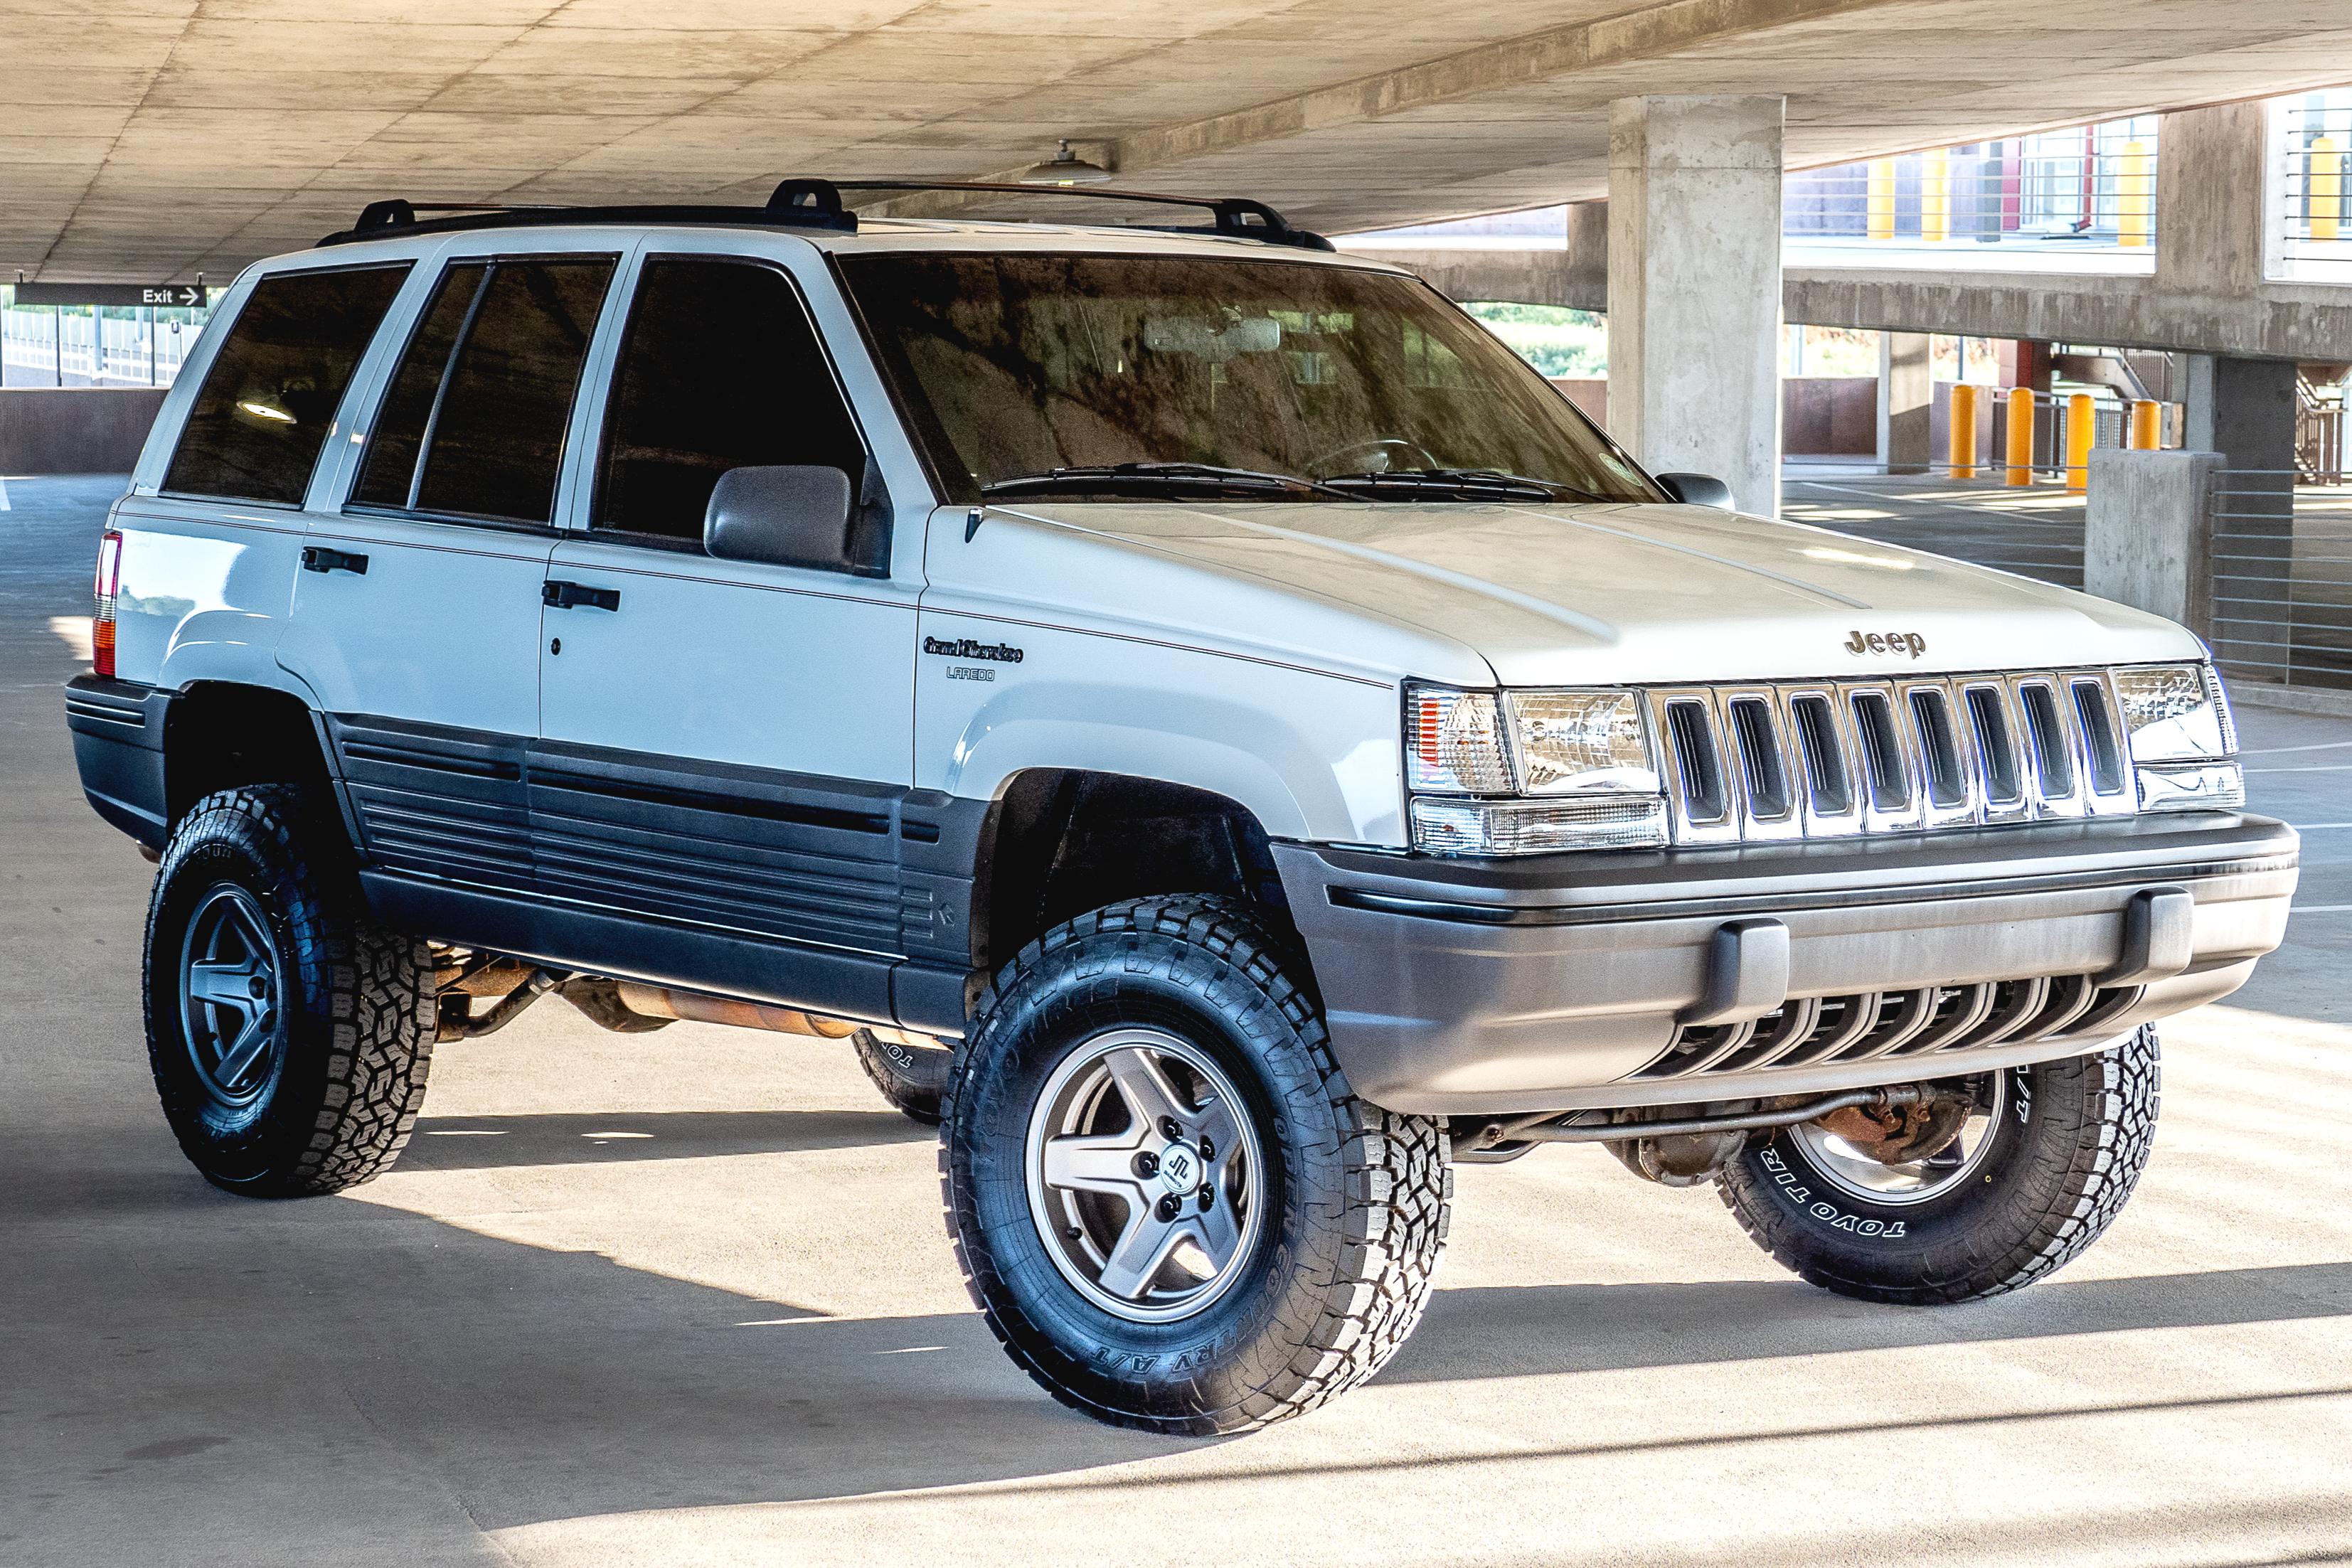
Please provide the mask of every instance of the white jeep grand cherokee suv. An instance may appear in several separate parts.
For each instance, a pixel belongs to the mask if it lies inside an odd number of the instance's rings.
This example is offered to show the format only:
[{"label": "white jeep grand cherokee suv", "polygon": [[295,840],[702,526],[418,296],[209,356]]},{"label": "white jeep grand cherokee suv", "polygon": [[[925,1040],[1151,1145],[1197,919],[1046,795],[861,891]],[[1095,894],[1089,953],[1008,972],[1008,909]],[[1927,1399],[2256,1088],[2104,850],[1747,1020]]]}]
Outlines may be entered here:
[{"label": "white jeep grand cherokee suv", "polygon": [[616,1030],[692,1018],[846,1039],[908,1113],[939,1121],[950,1227],[974,1297],[1013,1358],[1057,1397],[1106,1420],[1172,1433],[1231,1432],[1300,1412],[1372,1375],[1421,1315],[1447,1226],[1452,1165],[1597,1141],[1649,1180],[1711,1184],[1761,1247],[1818,1285],[1879,1302],[1956,1301],[2026,1284],[2078,1253],[2115,1215],[2147,1156],[2158,1095],[2154,1019],[2230,993],[2281,939],[2297,866],[2294,832],[2247,813],[2223,693],[2198,641],[2149,614],[1941,559],[1718,509],[1714,481],[1647,473],[1477,326],[1411,276],[1345,257],[1255,203],[1125,197],[1206,212],[1194,229],[858,219],[825,181],[789,181],[765,208],[614,208],[419,216],[390,201],[315,249],[247,270],[166,404],[100,550],[96,667],[67,701],[91,804],[160,858],[144,959],[151,1062],[170,1124],[209,1180],[257,1196],[329,1192],[385,1169],[411,1133],[434,1043],[488,1033],[551,990]]}]

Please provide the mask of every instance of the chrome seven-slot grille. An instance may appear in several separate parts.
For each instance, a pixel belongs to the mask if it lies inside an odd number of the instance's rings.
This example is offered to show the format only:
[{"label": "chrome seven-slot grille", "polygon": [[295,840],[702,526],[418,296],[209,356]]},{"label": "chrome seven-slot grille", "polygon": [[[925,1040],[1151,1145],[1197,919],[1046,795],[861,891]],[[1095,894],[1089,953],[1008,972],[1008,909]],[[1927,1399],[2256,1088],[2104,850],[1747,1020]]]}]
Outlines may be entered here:
[{"label": "chrome seven-slot grille", "polygon": [[2129,814],[2137,808],[2134,777],[2111,681],[2104,669],[1648,688],[1643,691],[1667,791],[1673,842],[1694,845],[1936,830]]}]

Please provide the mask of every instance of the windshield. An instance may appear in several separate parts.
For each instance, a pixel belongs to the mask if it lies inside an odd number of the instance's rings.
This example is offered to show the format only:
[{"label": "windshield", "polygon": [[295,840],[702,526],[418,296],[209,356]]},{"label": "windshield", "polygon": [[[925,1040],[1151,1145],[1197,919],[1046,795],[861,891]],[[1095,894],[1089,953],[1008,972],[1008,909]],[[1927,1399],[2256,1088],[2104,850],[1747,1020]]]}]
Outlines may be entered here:
[{"label": "windshield", "polygon": [[953,501],[1041,493],[1162,498],[1172,493],[1303,500],[1549,499],[1561,495],[1633,503],[1664,500],[1622,452],[1496,339],[1416,280],[1369,270],[1252,259],[932,252],[843,256],[843,271],[939,480]]}]

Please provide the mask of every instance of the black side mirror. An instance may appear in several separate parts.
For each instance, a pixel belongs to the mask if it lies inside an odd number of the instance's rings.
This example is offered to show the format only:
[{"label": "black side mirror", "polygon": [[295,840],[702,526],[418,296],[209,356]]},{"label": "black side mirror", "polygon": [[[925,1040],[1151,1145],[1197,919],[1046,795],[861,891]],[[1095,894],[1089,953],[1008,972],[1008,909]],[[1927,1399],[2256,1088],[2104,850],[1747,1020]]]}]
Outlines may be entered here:
[{"label": "black side mirror", "polygon": [[713,558],[838,571],[852,569],[848,538],[853,497],[850,476],[838,467],[818,465],[772,465],[735,467],[721,475],[707,507],[703,537],[706,549]]},{"label": "black side mirror", "polygon": [[1712,476],[1690,473],[1662,473],[1654,476],[1673,499],[1685,504],[1711,507],[1728,510],[1736,508],[1732,492],[1725,482]]}]

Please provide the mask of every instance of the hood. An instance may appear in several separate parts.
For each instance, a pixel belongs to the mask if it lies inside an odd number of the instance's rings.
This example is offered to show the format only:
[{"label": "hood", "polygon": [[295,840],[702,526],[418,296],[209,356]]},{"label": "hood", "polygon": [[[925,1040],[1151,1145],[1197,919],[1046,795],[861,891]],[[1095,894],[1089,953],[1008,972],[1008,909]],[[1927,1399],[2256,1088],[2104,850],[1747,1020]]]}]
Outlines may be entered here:
[{"label": "hood", "polygon": [[1772,679],[2074,665],[2200,656],[2200,644],[2175,623],[2113,602],[1941,557],[1815,528],[1690,505],[1040,503],[992,508],[992,512],[1101,536],[1226,576],[1245,576],[1474,649],[1507,685]]}]

